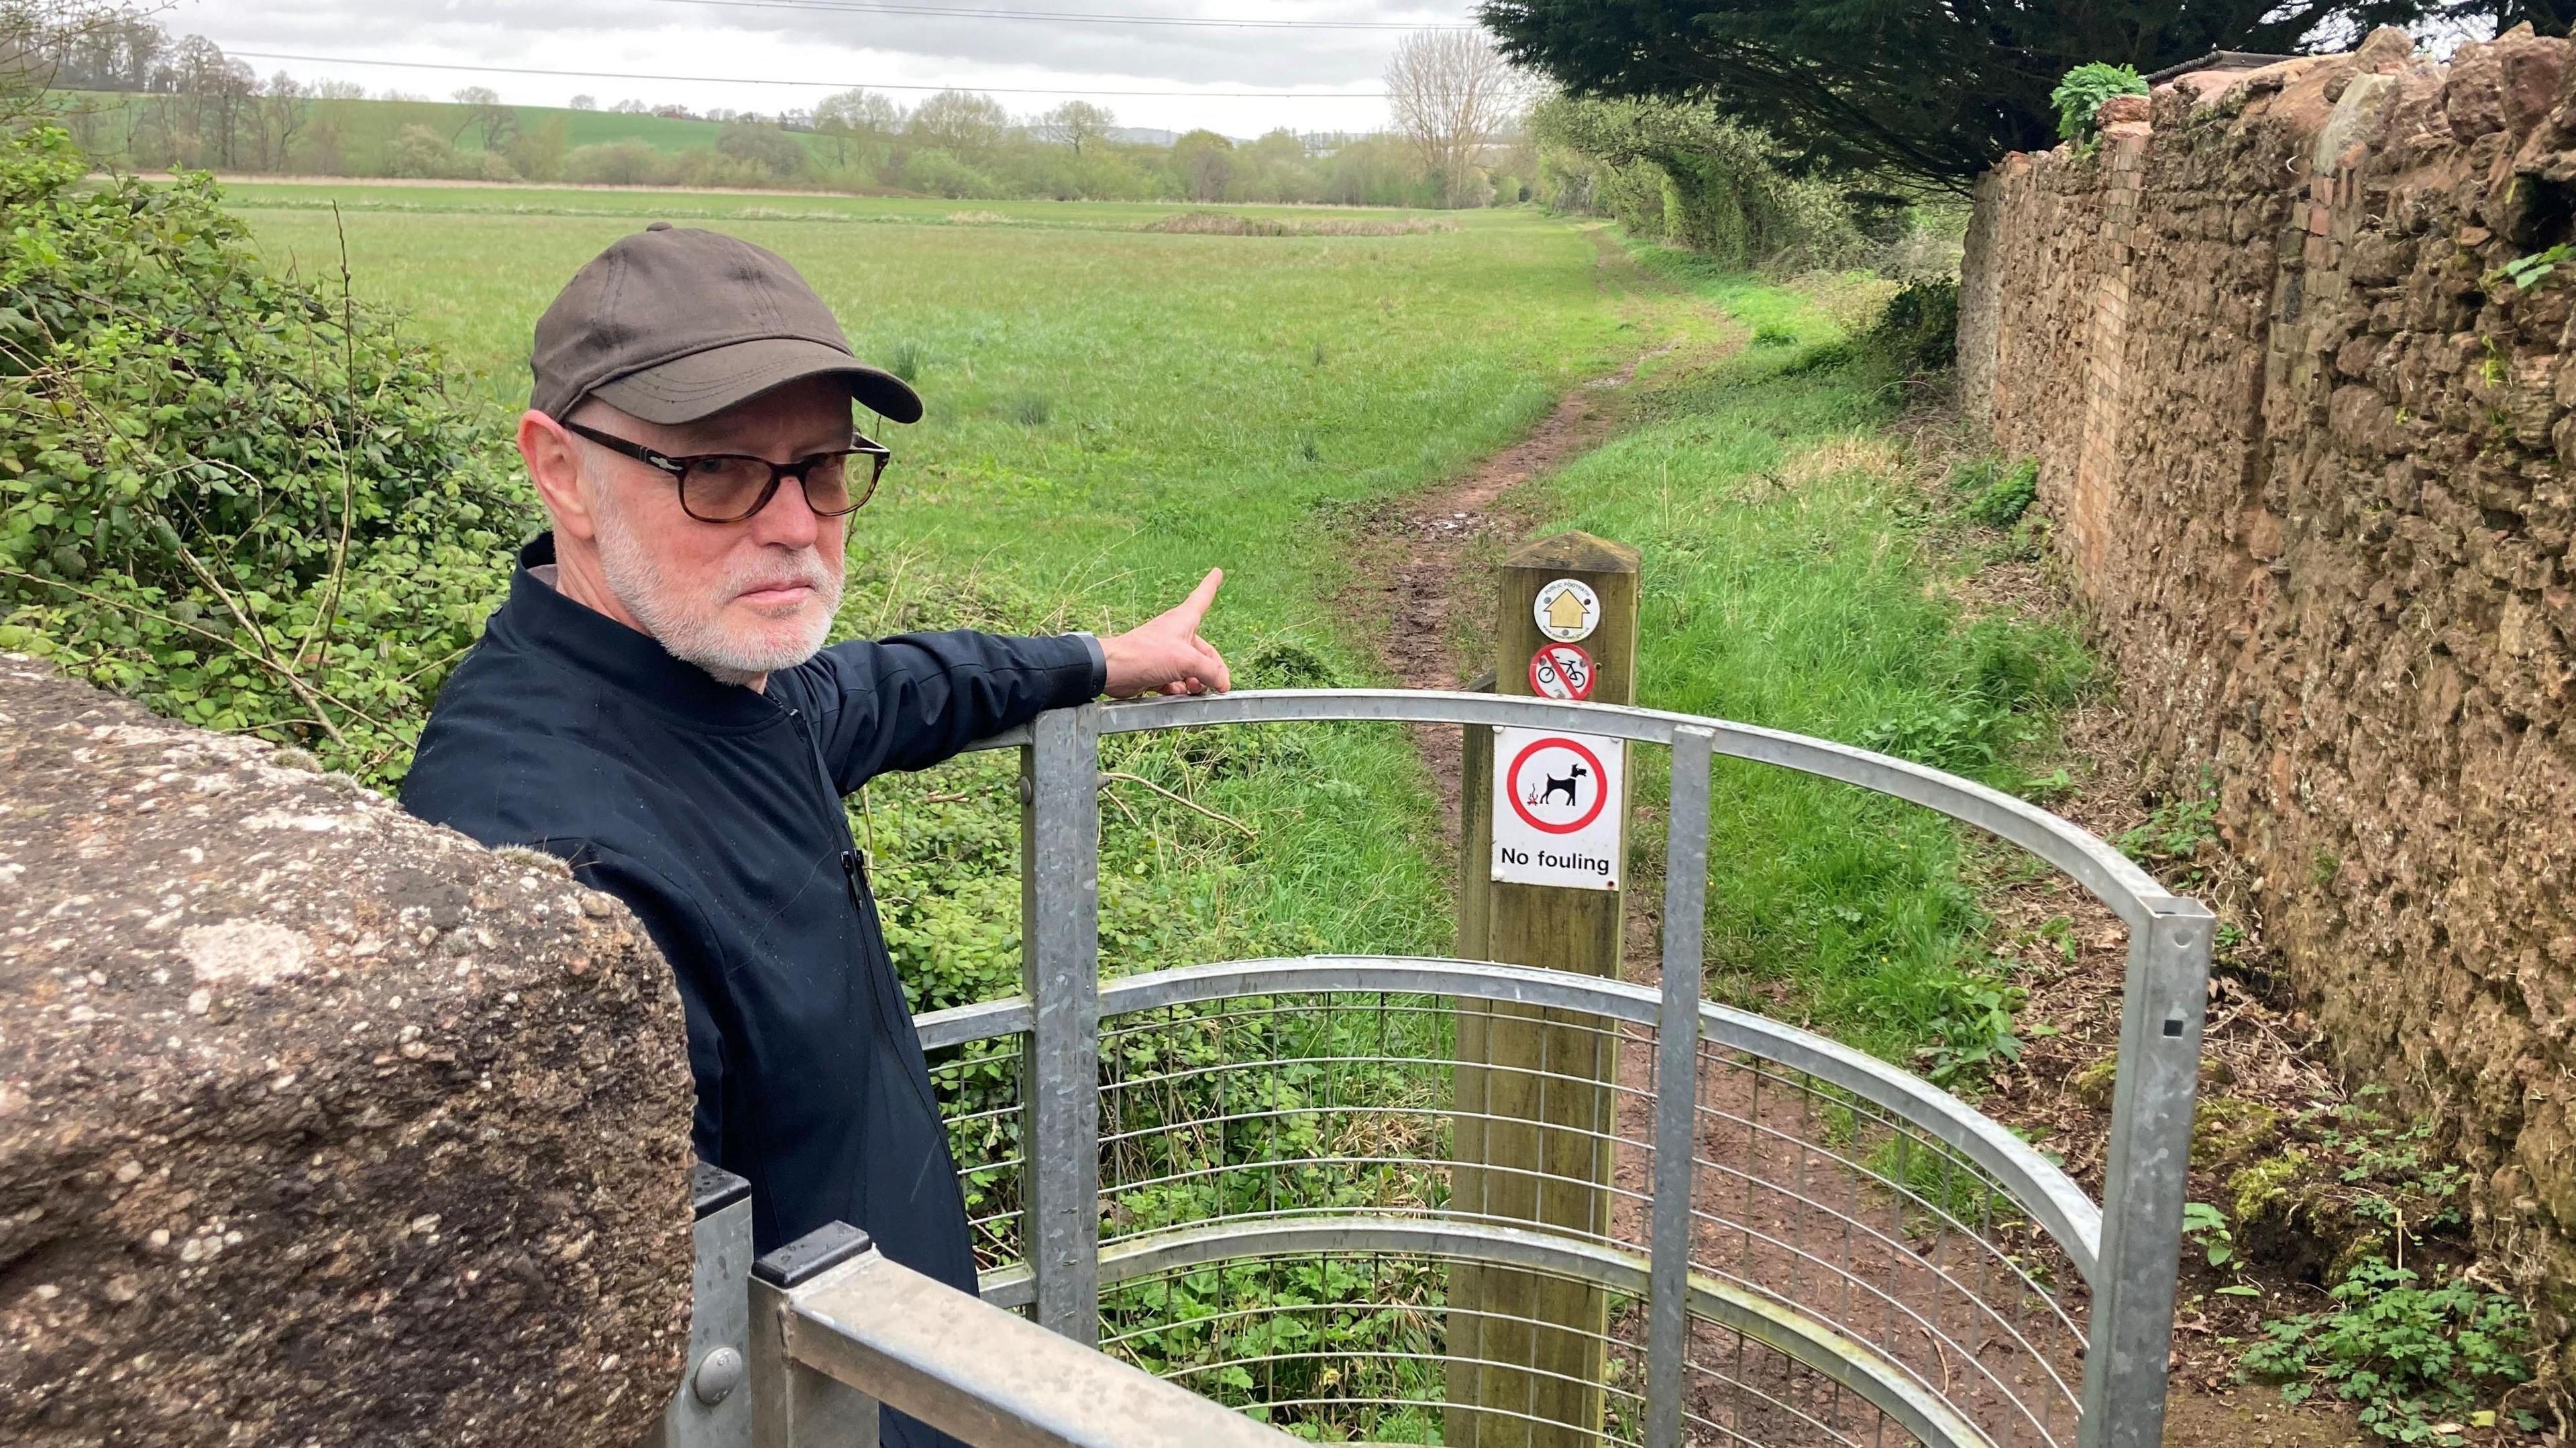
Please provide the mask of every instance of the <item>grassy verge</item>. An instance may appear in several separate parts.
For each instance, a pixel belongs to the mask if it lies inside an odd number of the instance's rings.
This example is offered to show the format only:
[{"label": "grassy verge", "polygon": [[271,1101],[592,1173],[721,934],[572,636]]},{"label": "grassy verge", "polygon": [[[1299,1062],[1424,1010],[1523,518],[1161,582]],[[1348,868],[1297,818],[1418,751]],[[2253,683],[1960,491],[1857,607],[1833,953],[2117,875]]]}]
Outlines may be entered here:
[{"label": "grassy verge", "polygon": [[[1753,344],[1718,369],[1665,382],[1646,402],[1644,424],[1568,468],[1549,485],[1552,525],[1575,526],[1639,546],[1647,565],[1640,680],[1642,702],[1855,743],[2016,789],[2053,737],[2051,715],[2084,685],[2088,661],[2068,631],[2011,617],[1967,618],[1942,585],[1974,560],[1952,545],[1955,501],[1917,480],[1903,447],[1885,431],[1897,418],[1897,386],[1857,354],[1843,322],[1869,289],[1848,280],[1793,288],[1703,271],[1682,255],[1640,248],[1640,261],[1688,284],[1750,331]],[[1956,826],[1923,809],[1764,766],[1720,762],[1715,788],[1709,953],[1712,995],[1810,1023],[1891,1059],[1940,1071],[1993,1050],[2010,1027],[2008,988],[1982,946],[1986,921],[1961,873],[1966,846]]]}]

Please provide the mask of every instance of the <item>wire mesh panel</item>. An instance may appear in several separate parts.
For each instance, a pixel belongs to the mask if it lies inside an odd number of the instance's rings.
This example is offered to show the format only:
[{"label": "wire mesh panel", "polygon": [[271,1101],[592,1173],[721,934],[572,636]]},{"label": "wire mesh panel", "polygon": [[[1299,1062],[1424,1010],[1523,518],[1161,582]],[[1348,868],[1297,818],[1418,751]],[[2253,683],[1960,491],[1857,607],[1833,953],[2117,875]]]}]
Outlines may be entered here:
[{"label": "wire mesh panel", "polygon": [[970,1227],[970,1236],[979,1266],[993,1267],[1025,1260],[1023,1171],[1026,1161],[1025,1118],[1021,1103],[1021,1056],[1016,1036],[972,1041],[929,1052],[930,1078],[945,1119]]},{"label": "wire mesh panel", "polygon": [[1427,996],[1377,992],[1361,994],[1255,995],[1141,1011],[1104,1023],[1101,1116],[1103,1243],[1184,1223],[1323,1212],[1419,1213],[1437,1210],[1446,1198],[1448,1042],[1454,1026],[1446,1003]]},{"label": "wire mesh panel", "polygon": [[1966,1154],[1877,1102],[1751,1054],[1703,1043],[1699,1051],[1691,1268],[1778,1302],[1880,1349],[2000,1444],[2073,1441],[2084,1338],[2085,1286],[2067,1258],[2017,1207],[2004,1185]]},{"label": "wire mesh panel", "polygon": [[[1535,1401],[1544,1380],[1528,1359],[1460,1359],[1455,1344],[1465,1336],[1489,1343],[1513,1337],[1493,1328],[1540,1326],[1490,1295],[1481,1309],[1461,1309],[1447,1297],[1455,1273],[1485,1269],[1473,1259],[1445,1253],[1356,1250],[1263,1252],[1142,1272],[1104,1288],[1103,1348],[1146,1369],[1306,1437],[1330,1441],[1421,1444],[1542,1440],[1563,1430]],[[1749,1445],[1874,1445],[1918,1442],[1917,1436],[1864,1396],[1769,1343],[1717,1321],[1696,1317],[1691,1324],[1684,1423],[1694,1443]],[[1615,1294],[1605,1324],[1594,1334],[1604,1364],[1599,1425],[1580,1440],[1600,1444],[1642,1444],[1645,1411],[1643,1313],[1636,1298]],[[1531,1385],[1531,1401],[1518,1404],[1492,1395],[1453,1399],[1447,1384],[1461,1370],[1501,1371]],[[1532,1283],[1601,1288],[1588,1274],[1523,1268]]]},{"label": "wire mesh panel", "polygon": [[[1103,1287],[1103,1342],[1178,1381],[1304,1425],[1381,1440],[1487,1444],[1558,1441],[1530,1425],[1566,1422],[1557,1364],[1597,1360],[1600,1435],[1636,1441],[1653,1171],[1657,1041],[1638,987],[1558,977],[1557,997],[1600,1007],[1551,1012],[1584,1060],[1458,1069],[1452,1058],[1461,1003],[1511,998],[1530,973],[1489,966],[1349,960],[1239,963],[1115,982],[1104,994],[1099,1095],[1102,1266],[1179,1231],[1255,1234],[1302,1222],[1456,1223],[1574,1242],[1639,1274],[1618,1284],[1513,1260],[1352,1252],[1168,1270]],[[1875,1373],[1911,1383],[1994,1443],[2072,1441],[2086,1297],[2078,1270],[2015,1200],[2029,1194],[1888,1102],[1704,1037],[1696,1046],[1690,1264],[1693,1281],[1739,1291],[1864,1348]],[[1684,1426],[1695,1442],[1876,1442],[1886,1429],[1868,1399],[1722,1324],[1697,1320],[1689,1336]],[[985,1266],[1019,1261],[1017,1056],[1004,1037],[942,1048],[937,1066]],[[1520,1099],[1560,1088],[1604,1093],[1605,1110],[1524,1166],[1452,1165],[1458,1135],[1510,1121]],[[1526,1199],[1550,1191],[1596,1193],[1603,1205],[1587,1229],[1534,1222]],[[1455,991],[1280,988],[1311,967],[1344,984],[1444,970]],[[1539,1300],[1554,1285],[1607,1306],[1576,1321]],[[1504,1170],[1515,1173],[1513,1210],[1486,1210]],[[1568,1334],[1598,1342],[1569,1354]],[[1593,1056],[1614,1063],[1604,1086]]]}]

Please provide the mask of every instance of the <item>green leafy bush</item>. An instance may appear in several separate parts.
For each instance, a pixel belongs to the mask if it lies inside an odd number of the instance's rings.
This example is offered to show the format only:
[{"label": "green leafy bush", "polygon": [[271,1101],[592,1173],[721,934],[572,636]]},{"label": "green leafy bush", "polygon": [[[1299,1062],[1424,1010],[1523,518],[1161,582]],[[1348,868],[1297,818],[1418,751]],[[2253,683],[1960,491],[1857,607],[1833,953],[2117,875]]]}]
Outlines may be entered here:
[{"label": "green leafy bush", "polygon": [[1908,282],[1890,298],[1861,342],[1863,350],[1902,376],[1919,376],[1946,370],[1956,362],[1959,301],[1958,284],[1954,278],[1942,277]]},{"label": "green leafy bush", "polygon": [[10,227],[0,242],[0,642],[191,723],[308,746],[328,765],[382,785],[400,778],[431,698],[505,589],[510,545],[531,522],[495,411],[450,388],[438,356],[338,289],[278,278],[263,267],[243,226],[221,209],[211,178],[78,185],[88,166],[59,129],[41,128],[0,138],[0,200]]},{"label": "green leafy bush", "polygon": [[2321,1389],[2357,1406],[2360,1424],[2381,1438],[2402,1443],[2456,1445],[2464,1441],[2455,1419],[2476,1403],[2481,1386],[2517,1384],[2530,1378],[2530,1366],[2516,1349],[2531,1336],[2524,1313],[2512,1298],[2478,1289],[2463,1276],[2425,1288],[2415,1272],[2375,1258],[2358,1264],[2328,1295],[2334,1308],[2266,1323],[2265,1340],[2248,1348],[2240,1361],[2247,1375],[2283,1383],[2284,1400],[2298,1403]]},{"label": "green leafy bush", "polygon": [[1754,265],[1785,270],[1845,266],[1862,259],[1871,248],[1839,186],[1800,172],[1791,156],[1766,134],[1726,121],[1707,103],[1648,99],[1560,98],[1545,101],[1531,113],[1554,209],[1608,213],[1634,235],[1689,248],[1732,266]]},{"label": "green leafy bush", "polygon": [[2062,139],[2089,144],[2096,136],[2094,116],[2102,102],[2117,94],[2149,94],[2149,86],[2133,66],[2093,62],[2070,69],[2049,97],[2059,113],[2059,134]]}]

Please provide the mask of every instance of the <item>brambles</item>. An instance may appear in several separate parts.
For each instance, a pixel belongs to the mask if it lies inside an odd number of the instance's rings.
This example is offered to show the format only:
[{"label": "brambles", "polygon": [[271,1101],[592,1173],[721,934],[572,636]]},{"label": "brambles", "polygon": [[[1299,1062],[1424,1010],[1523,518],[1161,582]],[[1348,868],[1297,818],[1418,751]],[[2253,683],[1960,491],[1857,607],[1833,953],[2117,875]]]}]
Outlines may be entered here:
[{"label": "brambles", "polygon": [[450,386],[442,358],[344,291],[275,277],[202,175],[167,184],[74,185],[87,166],[58,129],[0,137],[0,189],[14,228],[0,265],[0,648],[26,651],[183,721],[310,748],[327,765],[381,785],[400,778],[429,701],[504,589],[509,549],[531,514],[505,466],[507,434],[495,409]]}]

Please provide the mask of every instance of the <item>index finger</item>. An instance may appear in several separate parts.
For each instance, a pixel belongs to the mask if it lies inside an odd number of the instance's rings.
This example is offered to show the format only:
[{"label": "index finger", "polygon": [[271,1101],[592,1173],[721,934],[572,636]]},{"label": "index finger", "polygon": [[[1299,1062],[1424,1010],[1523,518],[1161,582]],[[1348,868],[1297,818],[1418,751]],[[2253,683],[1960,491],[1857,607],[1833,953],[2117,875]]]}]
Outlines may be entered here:
[{"label": "index finger", "polygon": [[1173,610],[1193,631],[1211,606],[1217,591],[1223,580],[1223,570],[1219,568],[1211,570],[1187,598]]}]

